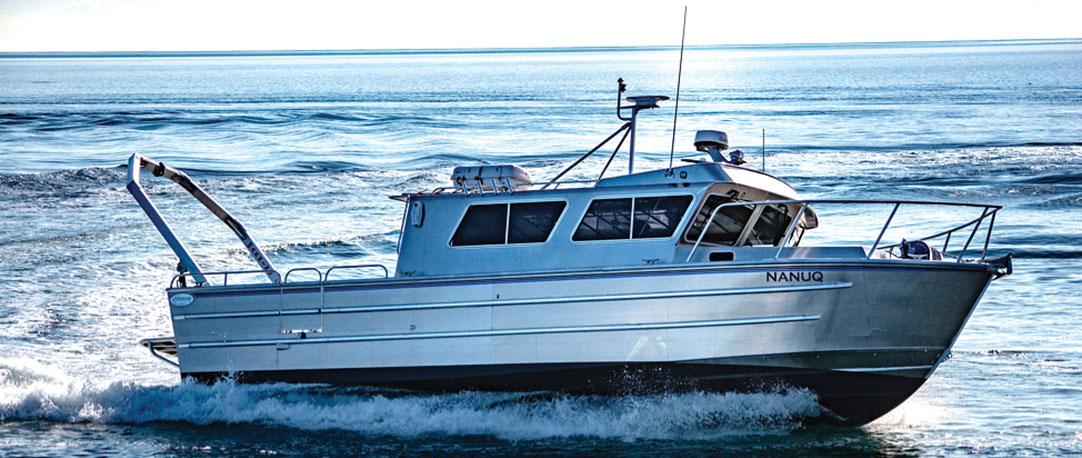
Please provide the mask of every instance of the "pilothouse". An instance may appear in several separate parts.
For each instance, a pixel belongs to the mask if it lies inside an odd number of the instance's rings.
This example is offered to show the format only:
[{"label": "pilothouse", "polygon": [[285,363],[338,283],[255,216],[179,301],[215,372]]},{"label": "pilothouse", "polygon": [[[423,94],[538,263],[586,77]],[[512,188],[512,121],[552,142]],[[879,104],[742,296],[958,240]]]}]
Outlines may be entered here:
[{"label": "pilothouse", "polygon": [[[143,340],[153,355],[177,367],[182,377],[210,382],[231,373],[241,382],[292,382],[366,385],[430,391],[482,390],[592,394],[699,390],[719,392],[759,389],[769,383],[815,391],[823,409],[807,421],[861,425],[882,415],[907,399],[948,356],[951,347],[991,280],[1011,274],[1011,256],[992,259],[986,255],[999,205],[945,202],[805,199],[781,179],[744,166],[743,152],[731,150],[725,132],[701,129],[692,144],[709,158],[656,170],[635,170],[636,123],[641,113],[667,100],[665,96],[623,96],[626,87],[620,79],[617,92],[618,129],[550,180],[537,181],[517,164],[466,164],[453,170],[447,187],[391,196],[405,205],[395,267],[356,263],[322,270],[303,266],[280,272],[237,220],[181,171],[135,153],[130,159],[128,188],[178,257],[180,270],[167,291],[175,336]],[[179,183],[232,229],[257,262],[257,271],[204,272],[138,184],[141,169]],[[804,232],[820,228],[818,209],[830,206],[877,206],[892,209],[879,231],[867,234],[868,246],[802,246]],[[960,224],[949,222],[920,238],[886,246],[883,237],[901,207],[952,206],[973,216]],[[620,137],[595,179],[571,181],[564,176]],[[626,141],[628,174],[605,176]],[[346,268],[374,273],[372,278],[344,278]]]}]

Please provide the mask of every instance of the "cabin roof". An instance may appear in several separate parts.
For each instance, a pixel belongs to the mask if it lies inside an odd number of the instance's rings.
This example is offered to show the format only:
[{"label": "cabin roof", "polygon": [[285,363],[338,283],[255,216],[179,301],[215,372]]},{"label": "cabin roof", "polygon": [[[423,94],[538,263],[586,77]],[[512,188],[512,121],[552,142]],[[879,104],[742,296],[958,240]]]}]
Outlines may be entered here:
[{"label": "cabin roof", "polygon": [[795,200],[800,198],[799,194],[785,182],[766,173],[738,166],[705,161],[672,168],[671,174],[667,168],[589,181],[566,180],[554,183],[538,182],[515,183],[507,182],[505,188],[503,183],[478,183],[464,186],[460,179],[452,186],[438,188],[431,191],[422,191],[389,196],[403,202],[413,197],[468,194],[478,192],[478,190],[496,193],[506,192],[508,186],[512,192],[566,189],[570,187],[583,188],[611,188],[724,183],[733,183],[762,190],[785,199]]}]

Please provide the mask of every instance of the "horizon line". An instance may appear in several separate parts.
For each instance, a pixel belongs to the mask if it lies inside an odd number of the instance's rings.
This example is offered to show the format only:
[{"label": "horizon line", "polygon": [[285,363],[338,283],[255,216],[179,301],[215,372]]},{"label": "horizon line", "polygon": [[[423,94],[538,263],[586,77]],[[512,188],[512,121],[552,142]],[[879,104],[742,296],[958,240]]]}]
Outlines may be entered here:
[{"label": "horizon line", "polygon": [[[560,47],[527,47],[425,48],[324,49],[278,50],[224,50],[140,51],[0,51],[0,58],[75,57],[212,57],[255,56],[386,55],[465,54],[606,52],[615,51],[659,51],[680,49],[675,45],[641,45],[637,46],[582,46]],[[749,50],[779,48],[796,48],[807,49],[836,47],[868,48],[885,47],[928,47],[1078,43],[1082,43],[1082,37],[1072,38],[1031,38],[951,40],[880,41],[783,43],[727,44],[687,45],[686,49],[715,50]]]}]

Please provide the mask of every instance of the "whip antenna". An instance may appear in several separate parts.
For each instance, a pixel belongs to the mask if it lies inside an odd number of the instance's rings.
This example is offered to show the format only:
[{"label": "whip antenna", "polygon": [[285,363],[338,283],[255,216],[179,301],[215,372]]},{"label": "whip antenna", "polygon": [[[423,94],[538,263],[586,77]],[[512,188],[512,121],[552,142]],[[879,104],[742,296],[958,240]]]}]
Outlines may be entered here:
[{"label": "whip antenna", "polygon": [[675,102],[673,128],[670,152],[670,161],[668,171],[669,175],[672,173],[674,152],[677,121],[680,95],[680,85],[682,77],[682,64],[684,49],[684,45],[686,33],[686,28],[687,6],[685,5],[683,20],[682,34],[680,52],[680,56],[678,70],[678,81]]},{"label": "whip antenna", "polygon": [[765,174],[765,129],[763,129],[762,132],[762,149],[761,153],[762,161],[762,170]]}]

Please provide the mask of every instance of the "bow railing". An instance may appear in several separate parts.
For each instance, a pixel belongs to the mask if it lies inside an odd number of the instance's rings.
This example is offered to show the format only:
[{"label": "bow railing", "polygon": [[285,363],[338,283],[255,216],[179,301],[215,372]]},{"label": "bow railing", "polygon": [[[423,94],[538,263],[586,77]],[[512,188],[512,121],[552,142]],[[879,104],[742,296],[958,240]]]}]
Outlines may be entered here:
[{"label": "bow railing", "polygon": [[[785,205],[800,205],[796,216],[790,221],[784,237],[773,246],[778,247],[773,259],[778,259],[802,221],[807,209],[812,205],[892,205],[891,211],[868,252],[866,259],[870,259],[877,249],[891,250],[901,244],[886,245],[880,249],[879,245],[901,206],[932,206],[981,208],[981,215],[962,224],[934,234],[915,239],[924,242],[945,237],[942,252],[946,257],[953,234],[973,226],[962,249],[955,262],[962,262],[983,223],[987,220],[988,224],[983,243],[983,247],[979,261],[985,261],[996,215],[1002,206],[998,205],[956,202],[900,200],[811,199],[804,200],[781,200],[728,202],[715,207],[706,221],[685,261],[690,262],[720,210],[729,207],[751,207]],[[746,223],[754,225],[754,220]]]}]

